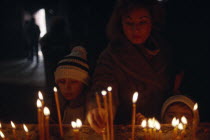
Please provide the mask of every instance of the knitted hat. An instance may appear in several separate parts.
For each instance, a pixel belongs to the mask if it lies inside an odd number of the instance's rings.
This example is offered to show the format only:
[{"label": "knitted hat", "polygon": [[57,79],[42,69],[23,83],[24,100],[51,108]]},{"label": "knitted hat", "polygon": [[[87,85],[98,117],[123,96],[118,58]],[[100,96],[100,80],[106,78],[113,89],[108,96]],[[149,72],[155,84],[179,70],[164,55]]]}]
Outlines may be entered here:
[{"label": "knitted hat", "polygon": [[189,107],[193,112],[193,114],[197,120],[197,124],[199,121],[199,115],[198,110],[194,112],[193,110],[195,103],[194,101],[187,97],[183,95],[177,95],[173,96],[167,99],[164,103],[162,107],[161,113],[161,117],[162,121],[165,113],[165,112],[170,105],[176,102],[180,102],[183,103]]},{"label": "knitted hat", "polygon": [[54,74],[55,78],[55,82],[57,82],[58,79],[69,78],[80,81],[81,82],[87,85],[88,85],[89,77],[89,67],[87,61],[87,53],[85,49],[81,46],[77,46],[73,48],[70,54],[64,57],[57,65],[57,66],[56,70]]}]

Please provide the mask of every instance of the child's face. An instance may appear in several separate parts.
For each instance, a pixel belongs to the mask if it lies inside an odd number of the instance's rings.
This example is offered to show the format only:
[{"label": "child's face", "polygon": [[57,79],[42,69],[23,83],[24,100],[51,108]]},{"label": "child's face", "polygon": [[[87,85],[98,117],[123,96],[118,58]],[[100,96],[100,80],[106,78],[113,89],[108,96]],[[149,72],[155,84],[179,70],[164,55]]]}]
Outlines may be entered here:
[{"label": "child's face", "polygon": [[150,34],[152,27],[151,17],[148,11],[149,10],[147,10],[143,8],[136,8],[124,16],[122,18],[122,25],[124,33],[128,40],[132,43],[136,45],[138,45],[144,43],[146,41]]},{"label": "child's face", "polygon": [[169,124],[171,124],[173,118],[175,117],[179,119],[180,121],[181,119],[181,117],[184,116],[187,118],[188,124],[192,124],[193,118],[193,114],[191,110],[187,105],[174,104],[170,106],[169,106],[164,115],[163,122]]},{"label": "child's face", "polygon": [[82,93],[84,86],[84,84],[82,82],[68,78],[63,78],[65,79],[59,79],[57,82],[57,83],[62,95],[66,98],[64,99],[71,100],[75,99],[78,95]]}]

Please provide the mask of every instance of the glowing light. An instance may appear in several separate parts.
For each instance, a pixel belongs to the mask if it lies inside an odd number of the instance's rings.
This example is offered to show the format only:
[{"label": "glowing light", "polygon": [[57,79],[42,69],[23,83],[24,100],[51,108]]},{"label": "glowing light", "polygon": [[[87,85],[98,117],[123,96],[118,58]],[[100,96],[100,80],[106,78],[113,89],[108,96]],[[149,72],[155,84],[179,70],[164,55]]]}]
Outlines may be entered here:
[{"label": "glowing light", "polygon": [[4,133],[1,131],[0,130],[0,135],[3,140],[5,137]]},{"label": "glowing light", "polygon": [[100,93],[104,96],[108,95],[106,94],[108,93],[104,90]]},{"label": "glowing light", "polygon": [[42,103],[41,103],[40,99],[37,99],[37,108],[41,108],[42,107]]},{"label": "glowing light", "polygon": [[143,120],[141,124],[141,127],[144,128],[147,126],[147,121],[145,120]]},{"label": "glowing light", "polygon": [[136,103],[136,102],[138,98],[138,92],[135,92],[133,95],[132,102],[135,103]]},{"label": "glowing light", "polygon": [[175,116],[172,120],[172,126],[175,127],[177,126],[177,120]]},{"label": "glowing light", "polygon": [[185,116],[184,115],[181,119],[181,121],[185,126],[187,124],[187,120]]},{"label": "glowing light", "polygon": [[49,116],[50,115],[50,111],[48,107],[44,107],[44,114],[45,116]]},{"label": "glowing light", "polygon": [[196,102],[193,108],[193,109],[195,112],[198,108],[198,104]]},{"label": "glowing light", "polygon": [[41,34],[40,32],[40,37],[43,37],[46,33],[47,32],[46,27],[46,22],[45,9],[40,9],[40,10],[36,12],[34,16],[36,20],[36,24],[39,26],[40,30]]},{"label": "glowing light", "polygon": [[160,130],[161,127],[159,122],[156,120],[155,123],[155,129]]},{"label": "glowing light", "polygon": [[76,128],[77,127],[77,123],[73,121],[71,123],[72,128]]},{"label": "glowing light", "polygon": [[181,130],[185,129],[184,128],[183,124],[181,123],[178,124],[178,129]]},{"label": "glowing light", "polygon": [[112,91],[112,87],[110,86],[106,89],[110,92]]},{"label": "glowing light", "polygon": [[2,128],[1,121],[0,123],[0,130]]},{"label": "glowing light", "polygon": [[23,123],[23,127],[26,133],[27,131],[28,133],[28,129],[26,125],[24,124]]},{"label": "glowing light", "polygon": [[38,96],[40,98],[38,99],[43,100],[43,96],[40,90],[38,93]]},{"label": "glowing light", "polygon": [[77,119],[76,122],[77,128],[80,128],[82,125],[82,123],[80,119]]},{"label": "glowing light", "polygon": [[16,128],[15,124],[11,121],[11,125],[13,129],[17,129]]},{"label": "glowing light", "polygon": [[53,90],[55,91],[53,92],[57,92],[57,88],[55,86]]}]

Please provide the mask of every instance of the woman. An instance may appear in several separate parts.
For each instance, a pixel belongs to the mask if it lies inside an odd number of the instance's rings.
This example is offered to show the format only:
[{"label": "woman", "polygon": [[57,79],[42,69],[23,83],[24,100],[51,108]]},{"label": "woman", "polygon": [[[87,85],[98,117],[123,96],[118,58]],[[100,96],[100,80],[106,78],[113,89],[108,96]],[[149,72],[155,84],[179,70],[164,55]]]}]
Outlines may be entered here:
[{"label": "woman", "polygon": [[89,93],[90,100],[88,100],[88,108],[89,112],[87,118],[92,128],[98,132],[100,132],[104,126],[103,116],[99,115],[98,110],[95,104],[95,93],[107,88],[107,86],[112,86],[113,90],[113,101],[115,118],[114,120],[116,124],[129,124],[131,120],[132,96],[135,91],[139,91],[139,97],[137,103],[137,112],[140,112],[147,117],[154,117],[159,118],[159,114],[163,101],[170,96],[169,92],[172,88],[172,78],[170,68],[170,55],[167,43],[157,35],[153,29],[152,12],[152,4],[147,2],[139,1],[124,1],[118,3],[108,24],[108,35],[110,42],[108,46],[101,55],[98,61],[92,81],[92,87]]}]

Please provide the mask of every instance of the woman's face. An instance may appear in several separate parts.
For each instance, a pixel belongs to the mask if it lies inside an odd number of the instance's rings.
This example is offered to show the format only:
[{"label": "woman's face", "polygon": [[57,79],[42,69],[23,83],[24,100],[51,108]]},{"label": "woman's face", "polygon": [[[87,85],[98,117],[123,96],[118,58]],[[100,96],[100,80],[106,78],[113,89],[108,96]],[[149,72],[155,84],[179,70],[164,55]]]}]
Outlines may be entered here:
[{"label": "woman's face", "polygon": [[189,124],[192,124],[193,118],[193,114],[189,107],[185,105],[183,106],[184,105],[180,106],[179,104],[175,104],[171,106],[169,106],[164,115],[163,121],[164,123],[171,124],[173,118],[175,117],[179,119],[180,121],[181,119],[181,117],[184,116],[187,118]]},{"label": "woman's face", "polygon": [[122,18],[122,23],[123,31],[128,40],[133,44],[138,45],[139,45],[145,42],[149,36],[151,32],[152,26],[151,16],[150,15],[147,9],[141,8],[138,8],[134,9],[124,16]]},{"label": "woman's face", "polygon": [[59,88],[61,93],[65,98],[65,99],[70,100],[71,100],[75,99],[78,95],[82,93],[84,86],[85,85],[81,82],[73,79],[67,78],[63,78],[65,79],[59,79],[57,82]]}]

